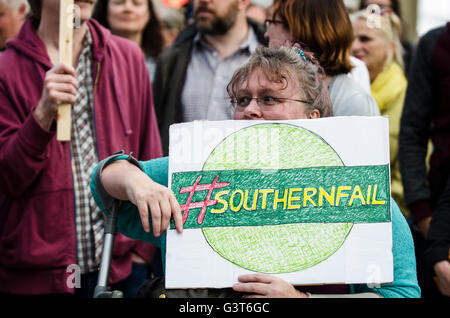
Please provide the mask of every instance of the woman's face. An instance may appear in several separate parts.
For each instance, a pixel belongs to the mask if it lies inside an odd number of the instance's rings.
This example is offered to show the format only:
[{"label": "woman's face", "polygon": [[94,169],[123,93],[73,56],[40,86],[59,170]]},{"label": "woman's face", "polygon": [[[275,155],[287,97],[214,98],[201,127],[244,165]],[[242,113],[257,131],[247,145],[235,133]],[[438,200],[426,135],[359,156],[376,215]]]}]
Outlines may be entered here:
[{"label": "woman's face", "polygon": [[[247,80],[238,90],[237,94],[237,99],[243,101],[251,101],[246,107],[237,105],[235,110],[234,117],[235,120],[279,120],[296,119],[319,118],[320,114],[318,110],[308,111],[306,104],[299,100],[304,100],[303,92],[295,83],[294,85],[290,79],[287,84],[274,82],[270,81],[262,71],[258,69],[249,74]],[[264,104],[265,100],[270,105]],[[255,99],[258,98],[259,102]]]},{"label": "woman's face", "polygon": [[365,19],[358,19],[353,25],[355,39],[354,40],[352,46],[353,55],[365,62],[371,74],[383,69],[386,60],[388,56],[389,45],[379,30],[369,27]]},{"label": "woman's face", "polygon": [[279,17],[277,15],[272,19],[266,20],[266,31],[264,37],[268,40],[269,44],[268,45],[270,48],[277,47],[284,45],[288,42],[289,44],[292,42],[292,38],[290,32],[285,23],[283,23]]},{"label": "woman's face", "polygon": [[150,18],[150,14],[147,0],[110,0],[108,4],[107,15],[107,20],[113,34],[125,36],[125,35],[138,33],[143,31]]}]

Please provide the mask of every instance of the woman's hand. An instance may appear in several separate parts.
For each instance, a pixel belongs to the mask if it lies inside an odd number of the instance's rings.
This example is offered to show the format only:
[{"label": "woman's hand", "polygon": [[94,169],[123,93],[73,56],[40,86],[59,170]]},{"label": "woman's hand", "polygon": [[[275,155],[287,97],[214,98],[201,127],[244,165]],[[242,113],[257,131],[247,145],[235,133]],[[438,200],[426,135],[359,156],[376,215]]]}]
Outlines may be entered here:
[{"label": "woman's hand", "polygon": [[138,208],[144,230],[149,233],[150,227],[148,217],[150,211],[152,222],[153,233],[157,238],[165,231],[168,229],[171,217],[173,214],[176,228],[180,233],[182,230],[182,224],[181,209],[172,190],[155,182],[149,178],[144,172],[136,174],[131,178],[128,178],[128,185],[126,189],[128,199]]},{"label": "woman's hand", "polygon": [[138,209],[143,227],[144,231],[150,232],[149,213],[151,214],[153,233],[155,237],[159,237],[168,229],[171,216],[173,216],[177,231],[181,234],[183,225],[180,206],[172,190],[155,182],[136,166],[124,160],[118,160],[107,166],[102,172],[102,182],[105,189],[110,195],[118,199],[131,201]]},{"label": "woman's hand", "polygon": [[280,278],[271,275],[263,274],[249,274],[247,275],[243,275],[238,278],[240,282],[233,285],[233,291],[246,293],[250,295],[243,296],[246,298],[308,298],[308,295],[297,290],[292,285]]}]

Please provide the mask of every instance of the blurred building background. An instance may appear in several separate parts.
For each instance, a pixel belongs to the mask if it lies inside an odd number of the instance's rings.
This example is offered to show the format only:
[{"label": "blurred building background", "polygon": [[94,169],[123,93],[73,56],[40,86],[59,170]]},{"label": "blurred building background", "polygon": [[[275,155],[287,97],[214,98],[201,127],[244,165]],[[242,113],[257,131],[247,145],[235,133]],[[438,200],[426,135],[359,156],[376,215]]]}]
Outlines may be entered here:
[{"label": "blurred building background", "polygon": [[[450,0],[418,0],[418,9],[419,17],[417,25],[417,31],[419,36],[423,35],[426,32],[431,29],[442,25],[448,21],[450,21]],[[402,2],[409,2],[408,0]]]}]

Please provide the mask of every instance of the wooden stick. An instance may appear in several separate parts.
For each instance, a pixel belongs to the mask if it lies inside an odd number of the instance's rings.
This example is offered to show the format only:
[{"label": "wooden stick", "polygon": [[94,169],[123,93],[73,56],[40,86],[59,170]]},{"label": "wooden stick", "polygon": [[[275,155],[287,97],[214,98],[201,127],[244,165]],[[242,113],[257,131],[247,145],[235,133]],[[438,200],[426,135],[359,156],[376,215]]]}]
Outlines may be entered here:
[{"label": "wooden stick", "polygon": [[[60,0],[59,35],[59,61],[65,63],[72,65],[73,63],[72,59],[73,57],[72,53],[73,49],[73,10],[74,0]],[[58,106],[57,129],[57,141],[70,141],[71,137],[71,104],[64,104],[59,106]]]}]

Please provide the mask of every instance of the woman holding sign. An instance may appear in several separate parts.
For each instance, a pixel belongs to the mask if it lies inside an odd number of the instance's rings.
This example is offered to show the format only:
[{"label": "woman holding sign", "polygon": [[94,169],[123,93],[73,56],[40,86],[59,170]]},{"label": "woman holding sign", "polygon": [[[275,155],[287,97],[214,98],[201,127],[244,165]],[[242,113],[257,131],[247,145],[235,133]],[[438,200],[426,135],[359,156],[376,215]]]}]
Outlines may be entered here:
[{"label": "woman holding sign", "polygon": [[[244,120],[314,119],[331,115],[331,105],[321,68],[312,60],[311,55],[295,46],[291,48],[260,48],[253,54],[248,63],[237,70],[228,86],[228,92],[235,110],[235,119]],[[168,171],[168,158],[159,159],[146,162],[138,162],[130,156],[124,156],[119,154],[100,163],[97,167],[91,182],[91,189],[98,204],[105,211],[104,204],[113,198],[128,201],[123,207],[119,215],[118,228],[120,232],[135,238],[161,245],[165,250],[165,236],[161,236],[168,227],[172,215],[178,232],[182,232],[183,223],[180,206],[171,190],[161,185],[167,185]],[[395,281],[391,284],[382,285],[377,288],[355,285],[323,286],[321,291],[304,286],[298,289],[276,276],[261,274],[254,274],[239,276],[239,283],[233,286],[233,292],[226,291],[221,295],[231,296],[238,292],[246,293],[250,297],[305,297],[312,296],[306,291],[329,294],[356,294],[371,297],[419,297],[420,293],[415,276],[414,257],[412,242],[408,227],[397,206],[393,203],[392,220],[394,235],[394,261]],[[218,296],[217,291],[203,290],[196,290],[188,293],[183,291],[172,292],[175,297],[185,297],[194,293],[201,297]],[[403,245],[398,247],[400,240]]]}]

